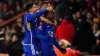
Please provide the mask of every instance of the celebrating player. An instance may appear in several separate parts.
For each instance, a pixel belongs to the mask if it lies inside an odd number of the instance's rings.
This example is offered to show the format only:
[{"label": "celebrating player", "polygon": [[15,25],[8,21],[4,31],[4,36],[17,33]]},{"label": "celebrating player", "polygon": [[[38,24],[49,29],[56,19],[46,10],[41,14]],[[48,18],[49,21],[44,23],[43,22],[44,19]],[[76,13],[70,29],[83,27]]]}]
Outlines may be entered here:
[{"label": "celebrating player", "polygon": [[[36,29],[38,25],[39,19],[38,19],[40,16],[48,11],[52,11],[52,7],[47,7],[46,9],[42,10],[41,9],[38,13],[37,11],[39,8],[37,3],[31,3],[27,4],[26,8],[27,12],[24,17],[24,26],[25,30],[24,43],[23,42],[24,47],[22,48],[24,48],[25,56],[39,56],[39,52],[38,41],[35,37],[35,29]],[[46,21],[45,19],[41,19],[41,20]]]}]

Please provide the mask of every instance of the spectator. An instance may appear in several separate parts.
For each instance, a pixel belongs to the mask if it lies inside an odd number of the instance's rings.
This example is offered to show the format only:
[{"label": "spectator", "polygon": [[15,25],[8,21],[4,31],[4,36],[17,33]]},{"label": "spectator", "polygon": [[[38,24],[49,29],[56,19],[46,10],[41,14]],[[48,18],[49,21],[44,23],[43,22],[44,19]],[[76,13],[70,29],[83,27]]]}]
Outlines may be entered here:
[{"label": "spectator", "polygon": [[59,24],[59,23],[62,17],[63,18],[68,18],[69,13],[68,0],[61,0],[59,5],[57,6],[56,11],[56,18],[58,22],[58,26]]},{"label": "spectator", "polygon": [[100,13],[100,0],[98,0],[97,3],[97,12]]},{"label": "spectator", "polygon": [[8,8],[7,4],[3,4],[3,8],[2,8],[4,12],[7,12]]},{"label": "spectator", "polygon": [[2,3],[0,1],[0,10],[2,7]]},{"label": "spectator", "polygon": [[79,30],[80,26],[80,25],[83,21],[85,19],[83,19],[80,11],[77,11],[75,14],[76,19],[76,23],[77,23],[75,26],[76,31]]},{"label": "spectator", "polygon": [[72,4],[72,9],[73,7],[72,12],[75,13],[78,11],[81,11],[82,10],[84,6],[83,7],[81,2],[80,4],[80,0],[73,0],[74,2]]},{"label": "spectator", "polygon": [[2,9],[0,9],[0,17],[1,19],[4,15],[4,11],[3,13]]},{"label": "spectator", "polygon": [[86,16],[87,20],[86,18],[87,22],[89,22],[92,26],[93,22],[93,18],[91,17],[93,17],[91,13],[89,11]]},{"label": "spectator", "polygon": [[80,26],[79,30],[78,30],[73,38],[73,42],[72,43],[75,48],[79,48],[77,49],[80,50],[82,52],[84,53],[82,54],[91,54],[92,50],[92,46],[96,44],[96,40],[94,34],[93,36],[92,30],[89,30],[90,27],[88,23],[84,21],[84,22],[81,23]]},{"label": "spectator", "polygon": [[100,38],[100,31],[99,27],[100,29],[99,23],[94,23],[93,30],[93,32],[95,36],[97,39]]},{"label": "spectator", "polygon": [[93,1],[93,3],[92,10],[95,16],[96,16],[97,13],[100,13],[100,0],[97,0]]},{"label": "spectator", "polygon": [[100,13],[97,13],[97,17],[95,19],[94,17],[94,22],[100,23]]},{"label": "spectator", "polygon": [[92,6],[92,0],[87,0],[86,3],[87,1],[87,6],[86,7],[91,10]]},{"label": "spectator", "polygon": [[23,26],[22,22],[23,24],[22,19],[22,17],[18,17],[17,21],[16,22],[13,26],[15,31],[16,31],[17,37],[17,39],[21,42],[23,40],[24,34],[22,31]]},{"label": "spectator", "polygon": [[23,52],[22,44],[18,41],[16,34],[14,34],[13,33],[12,38],[8,45],[8,50],[9,56],[22,56]]},{"label": "spectator", "polygon": [[[5,41],[5,32],[4,28],[0,28],[0,53],[5,53],[6,52]],[[0,19],[0,23],[1,25],[3,21],[1,17]]]},{"label": "spectator", "polygon": [[16,8],[16,13],[15,11],[16,15],[17,15],[22,12],[22,8],[21,10],[20,5],[17,5]]},{"label": "spectator", "polygon": [[6,18],[7,21],[10,17],[11,19],[15,14],[14,15],[14,10],[10,10],[8,15],[6,16],[7,20]]},{"label": "spectator", "polygon": [[74,34],[75,29],[74,31],[74,26],[67,21],[69,20],[63,19],[61,23],[61,25],[59,25],[56,31],[55,35],[58,40],[63,39],[67,40],[71,43],[72,43],[72,39]]},{"label": "spectator", "polygon": [[93,30],[93,32],[96,38],[96,46],[94,46],[93,50],[93,54],[95,54],[100,55],[100,28],[99,23],[94,23]]},{"label": "spectator", "polygon": [[76,31],[77,29],[76,25],[78,24],[78,20],[75,13],[74,15],[73,13],[72,18],[72,20],[71,21],[75,28]]}]

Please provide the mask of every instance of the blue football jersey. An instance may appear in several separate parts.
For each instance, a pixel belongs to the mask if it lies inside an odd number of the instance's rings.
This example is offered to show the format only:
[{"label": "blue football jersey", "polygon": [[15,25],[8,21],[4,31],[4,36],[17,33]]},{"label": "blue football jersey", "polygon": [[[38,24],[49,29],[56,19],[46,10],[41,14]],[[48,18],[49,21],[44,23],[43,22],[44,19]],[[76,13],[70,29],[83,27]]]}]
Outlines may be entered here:
[{"label": "blue football jersey", "polygon": [[43,14],[47,12],[47,10],[42,10],[34,14],[26,13],[24,17],[24,26],[25,30],[24,39],[24,44],[23,42],[24,48],[24,52],[34,53],[33,54],[33,55],[38,54],[38,49],[39,49],[38,45],[38,41],[36,37],[35,39],[36,31],[36,29],[38,25],[39,21],[38,17],[39,17]]},{"label": "blue football jersey", "polygon": [[36,36],[39,40],[40,38],[41,48],[42,52],[42,56],[56,56],[56,53],[55,53],[53,45],[55,45],[59,50],[63,51],[63,47],[62,49],[61,47],[56,40],[54,36],[55,31],[55,27],[54,29],[53,25],[44,23],[40,23],[40,25],[42,28],[40,31],[39,27],[36,32]]}]

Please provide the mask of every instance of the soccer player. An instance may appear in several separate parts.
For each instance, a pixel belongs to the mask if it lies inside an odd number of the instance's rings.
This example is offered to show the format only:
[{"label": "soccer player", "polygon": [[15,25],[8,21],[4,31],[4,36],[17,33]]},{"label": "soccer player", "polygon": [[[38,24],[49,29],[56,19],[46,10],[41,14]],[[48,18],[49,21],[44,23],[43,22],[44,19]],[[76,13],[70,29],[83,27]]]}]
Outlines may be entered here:
[{"label": "soccer player", "polygon": [[[39,50],[38,41],[35,37],[35,28],[36,30],[39,22],[39,19],[38,18],[43,14],[44,14],[49,11],[52,11],[52,7],[47,7],[46,9],[42,10],[41,9],[38,13],[37,11],[39,8],[38,9],[38,4],[36,3],[30,3],[28,4],[27,4],[26,8],[27,12],[24,17],[24,23],[25,33],[23,46],[25,54],[25,56],[39,56]],[[48,20],[42,19],[40,20],[45,21],[46,21]]]},{"label": "soccer player", "polygon": [[[57,56],[54,50],[53,45],[54,44],[63,54],[66,53],[66,50],[62,48],[61,47],[56,40],[54,36],[55,30],[54,26],[51,24],[49,24],[41,22],[39,27],[38,28],[36,32],[36,36],[39,40],[40,38],[40,44],[42,52],[42,56]],[[50,21],[55,22],[53,18],[52,17],[52,12],[48,12],[47,15],[47,17]],[[50,15],[51,13],[51,17]],[[43,18],[43,17],[42,16],[42,18]]]}]

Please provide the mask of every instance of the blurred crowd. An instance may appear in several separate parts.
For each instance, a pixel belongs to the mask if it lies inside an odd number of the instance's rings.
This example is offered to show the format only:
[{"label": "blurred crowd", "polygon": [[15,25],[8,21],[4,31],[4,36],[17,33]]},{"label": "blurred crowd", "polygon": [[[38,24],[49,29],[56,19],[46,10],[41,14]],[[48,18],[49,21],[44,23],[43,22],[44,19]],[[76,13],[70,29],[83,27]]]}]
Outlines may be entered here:
[{"label": "blurred crowd", "polygon": [[[100,56],[100,0],[0,0],[0,24],[1,24],[6,21],[15,16],[23,12],[24,12],[24,6],[29,2],[37,2],[46,1],[50,1],[54,3],[55,17],[57,21],[58,25],[57,23],[58,26],[57,26],[55,35],[58,40],[64,39],[69,42],[70,42],[72,47],[77,50],[78,50],[84,54],[99,54]],[[24,37],[24,32],[23,21],[23,17],[17,17],[17,20],[8,24],[7,26],[0,28],[0,53],[8,53],[13,56],[13,55],[15,56],[15,54],[20,54],[17,56],[21,56],[23,54],[22,41]]]}]

